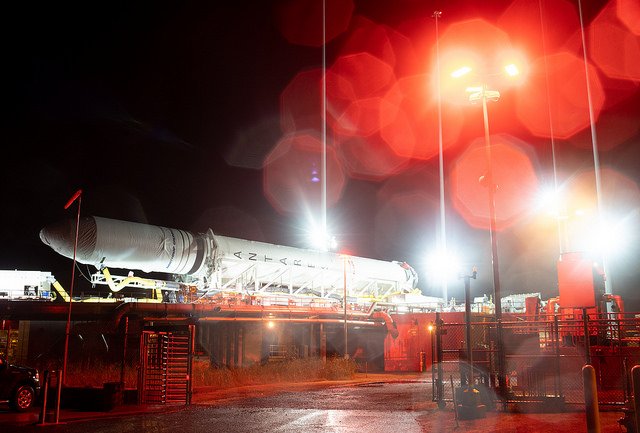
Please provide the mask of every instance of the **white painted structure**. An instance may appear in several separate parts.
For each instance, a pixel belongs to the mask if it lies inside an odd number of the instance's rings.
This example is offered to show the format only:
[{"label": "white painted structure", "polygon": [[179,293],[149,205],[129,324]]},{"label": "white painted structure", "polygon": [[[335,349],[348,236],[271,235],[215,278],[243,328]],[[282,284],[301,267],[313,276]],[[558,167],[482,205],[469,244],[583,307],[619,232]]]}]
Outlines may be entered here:
[{"label": "white painted structure", "polygon": [[[417,287],[417,274],[407,263],[391,262],[352,256],[342,256],[335,253],[277,245],[216,235],[210,229],[205,233],[196,234],[183,230],[97,217],[90,217],[80,220],[76,258],[79,263],[92,265],[99,269],[104,267],[149,272],[171,273],[179,281],[196,285],[202,296],[223,292],[231,292],[252,294],[281,293],[292,295],[310,295],[318,297],[343,297],[346,278],[347,297],[379,299],[393,295],[412,292]],[[40,236],[43,242],[65,257],[72,258],[75,239],[75,221],[67,221],[42,229]]]}]

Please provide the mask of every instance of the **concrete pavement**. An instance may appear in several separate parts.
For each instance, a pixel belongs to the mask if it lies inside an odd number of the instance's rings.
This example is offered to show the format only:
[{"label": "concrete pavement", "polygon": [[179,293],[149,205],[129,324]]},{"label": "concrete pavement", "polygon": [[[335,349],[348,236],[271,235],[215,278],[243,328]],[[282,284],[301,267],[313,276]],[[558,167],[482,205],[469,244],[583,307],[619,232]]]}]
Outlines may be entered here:
[{"label": "concrete pavement", "polygon": [[[338,388],[351,385],[402,382],[412,382],[430,384],[431,379],[428,373],[359,373],[352,379],[348,380],[269,384],[220,389],[210,387],[196,388],[191,404],[200,406],[233,405],[233,401],[276,394],[287,391],[311,391],[326,388]],[[537,418],[553,418],[558,426],[567,425],[581,425],[586,428],[583,412],[565,412],[561,413],[528,415],[495,411],[487,414],[485,419],[456,422],[456,430],[486,433],[498,431],[503,432],[522,432],[522,424],[530,423]],[[105,412],[62,409],[60,413],[60,424],[163,412],[177,412],[184,409],[185,405],[119,405]],[[35,425],[39,423],[40,408],[38,407],[28,413],[16,413],[0,408],[0,431],[20,431],[20,426]],[[450,403],[443,411],[436,410],[436,404],[430,401],[430,387],[425,387],[424,408],[428,413],[426,423],[437,419],[440,426],[444,422],[453,426],[454,413]],[[622,412],[602,412],[601,417],[602,432],[625,432],[617,422],[622,416]],[[54,425],[53,412],[54,407],[50,407],[46,421],[43,426]]]}]

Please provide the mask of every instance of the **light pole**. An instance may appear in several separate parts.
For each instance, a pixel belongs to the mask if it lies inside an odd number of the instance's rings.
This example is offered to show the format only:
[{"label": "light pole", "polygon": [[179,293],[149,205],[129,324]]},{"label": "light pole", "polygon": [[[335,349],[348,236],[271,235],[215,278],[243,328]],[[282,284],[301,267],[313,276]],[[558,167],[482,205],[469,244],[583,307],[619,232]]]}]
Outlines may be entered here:
[{"label": "light pole", "polygon": [[340,256],[343,258],[343,297],[344,319],[344,358],[347,359],[349,358],[348,347],[348,336],[347,313],[347,264],[350,256],[344,254]]},{"label": "light pole", "polygon": [[77,199],[78,203],[76,222],[74,245],[73,264],[71,278],[71,283],[69,293],[69,302],[68,313],[65,331],[65,340],[63,360],[62,383],[66,385],[66,375],[68,356],[68,352],[70,329],[73,294],[76,262],[76,258],[78,239],[79,223],[81,207],[81,202],[82,190],[78,190],[68,201],[64,208],[66,211]]},{"label": "light pole", "polygon": [[473,359],[471,335],[471,305],[470,282],[470,278],[477,279],[477,268],[474,266],[470,275],[466,274],[460,275],[460,278],[464,279],[465,295],[465,319],[466,341],[466,352],[467,362],[469,366],[468,371],[467,384],[469,389],[473,389]]},{"label": "light pole", "polygon": [[474,99],[479,97],[482,101],[484,130],[485,138],[485,151],[487,167],[487,171],[485,177],[480,179],[488,189],[488,197],[490,224],[490,233],[493,283],[494,287],[494,301],[496,321],[501,320],[501,290],[499,274],[499,262],[497,246],[496,220],[495,203],[495,193],[497,186],[494,181],[493,176],[493,169],[490,138],[488,117],[487,100],[497,101],[500,96],[498,91],[489,91],[483,82],[480,92],[470,94],[469,98],[472,103]]},{"label": "light pole", "polygon": [[59,420],[59,416],[62,384],[66,384],[66,376],[68,357],[68,353],[70,330],[73,295],[74,282],[75,276],[76,258],[78,239],[79,224],[81,208],[81,201],[82,191],[80,188],[68,201],[64,207],[66,211],[77,199],[78,203],[76,222],[74,246],[73,262],[69,295],[69,299],[68,312],[65,330],[65,338],[62,370],[61,375],[58,379],[57,397],[55,419],[57,424]]},{"label": "light pole", "polygon": [[503,344],[501,324],[502,311],[501,304],[501,290],[499,274],[499,264],[497,244],[495,203],[495,193],[497,186],[494,180],[488,117],[487,100],[497,101],[500,96],[499,92],[488,90],[486,83],[483,83],[479,95],[476,93],[469,94],[470,101],[479,96],[482,101],[485,142],[485,151],[487,168],[486,177],[480,179],[488,189],[488,197],[490,224],[490,233],[493,283],[494,287],[494,305],[496,321],[496,335],[498,354],[498,391],[499,395],[504,395],[506,391],[506,382],[504,362]]},{"label": "light pole", "polygon": [[[492,101],[497,102],[500,97],[500,92],[495,90],[489,90],[484,79],[482,85],[478,87],[470,87],[466,89],[469,94],[469,101],[474,104],[481,100],[483,112],[483,120],[485,144],[486,166],[486,174],[480,177],[480,183],[488,188],[488,196],[491,250],[495,313],[497,321],[501,319],[501,290],[499,274],[499,263],[497,245],[497,239],[495,201],[495,193],[497,186],[494,180],[493,171],[492,155],[488,115],[487,101]],[[457,78],[472,72],[472,68],[465,66],[453,72],[450,76]],[[513,64],[509,64],[503,68],[508,76],[516,76],[519,72],[517,67]]]},{"label": "light pole", "polygon": [[[441,71],[439,44],[439,33],[438,20],[443,15],[441,11],[435,10],[431,16],[435,19],[436,45],[436,77],[437,97],[438,119],[438,144],[439,166],[439,178],[440,188],[439,192],[440,200],[440,250],[446,254],[447,250],[446,227],[446,222],[445,217],[446,215],[444,195],[444,175],[442,117],[441,79],[440,75]],[[441,282],[442,295],[446,304],[448,301],[448,293],[447,280],[443,279]]]},{"label": "light pole", "polygon": [[[503,346],[502,329],[501,287],[500,282],[497,240],[495,201],[495,194],[497,187],[494,179],[487,104],[488,101],[498,101],[500,97],[500,92],[488,89],[485,76],[481,86],[467,88],[470,103],[476,103],[481,100],[483,112],[483,121],[485,141],[486,174],[480,177],[480,183],[488,188],[489,227],[491,246],[492,272],[493,282],[495,316],[496,320],[496,339],[498,355],[498,372],[497,376],[498,382],[498,393],[503,396],[506,392],[505,362]],[[512,77],[519,74],[519,68],[514,64],[509,64],[504,67],[505,74]],[[457,78],[472,72],[472,68],[465,66],[453,72],[450,76]]]}]

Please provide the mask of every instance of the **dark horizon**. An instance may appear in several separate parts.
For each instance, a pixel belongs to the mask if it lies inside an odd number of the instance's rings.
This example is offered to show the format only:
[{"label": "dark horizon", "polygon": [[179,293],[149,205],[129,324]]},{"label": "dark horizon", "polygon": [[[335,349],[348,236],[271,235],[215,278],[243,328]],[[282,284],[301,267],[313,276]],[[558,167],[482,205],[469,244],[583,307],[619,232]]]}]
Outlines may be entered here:
[{"label": "dark horizon", "polygon": [[[321,118],[306,111],[315,95],[291,101],[296,76],[322,67],[322,47],[292,42],[289,32],[310,26],[312,12],[305,11],[309,22],[287,22],[291,1],[258,3],[114,4],[11,5],[9,15],[9,124],[3,171],[4,197],[0,269],[51,271],[65,285],[69,284],[72,262],[49,249],[38,239],[41,228],[61,220],[75,218],[75,207],[62,208],[75,191],[83,189],[81,215],[113,218],[199,232],[211,228],[216,234],[307,249],[305,233],[307,215],[319,216],[319,184],[312,180],[301,186],[299,180],[319,167],[319,153],[300,141],[282,144],[288,133],[306,134],[314,144],[321,135]],[[402,155],[379,135],[340,130],[337,115],[328,122],[328,222],[341,247],[360,257],[409,262],[418,272],[424,295],[439,296],[422,261],[439,239],[438,155]],[[389,2],[356,0],[343,30],[334,29],[339,2],[327,1],[327,22],[336,35],[326,44],[327,68],[368,43],[370,56],[394,60],[394,80],[430,73],[435,38],[433,10],[442,10],[440,36],[453,24],[480,17],[505,31],[515,46],[524,47],[539,62],[543,48],[539,40],[527,41],[523,10],[535,2],[501,0],[481,7],[470,1]],[[639,77],[610,78],[605,66],[593,66],[601,84],[603,102],[596,126],[604,186],[606,209],[624,209],[630,227],[628,251],[608,261],[614,295],[619,293],[630,308],[640,309],[638,246],[640,104]],[[518,221],[498,232],[502,295],[541,292],[544,299],[557,295],[555,265],[559,252],[554,223],[518,213]],[[474,142],[483,143],[482,109],[464,105],[456,129],[457,138],[445,148],[447,243],[463,254],[463,268],[479,267],[479,279],[471,284],[474,295],[492,294],[489,232],[468,218],[453,193],[452,173],[475,172],[458,164]],[[553,161],[550,138],[533,134],[516,115],[522,94],[504,89],[500,101],[489,107],[491,138],[509,134],[528,157],[538,186],[553,185]],[[594,171],[591,130],[588,125],[555,138],[556,163],[561,183]],[[553,13],[573,12],[547,25],[548,51],[574,50],[578,59],[582,57],[575,20],[577,5],[567,1],[552,9]],[[508,159],[500,165],[514,171],[512,192],[528,197],[523,172]],[[609,2],[581,2],[586,25],[593,23]],[[569,92],[577,77],[554,76],[553,89]],[[462,279],[449,283],[449,297],[464,298]],[[432,134],[431,117],[416,119],[417,126]],[[386,97],[394,89],[392,81],[369,99]],[[382,45],[379,25],[388,30],[389,45]],[[332,99],[329,110],[340,110],[343,100]],[[380,81],[385,66],[370,72]],[[591,39],[600,37],[596,27],[586,33]],[[629,33],[631,49],[640,36]],[[280,159],[275,151],[294,150]],[[91,285],[79,278],[78,289]],[[545,94],[536,88],[530,98]],[[306,203],[293,202],[293,198],[305,197]],[[629,58],[630,70],[639,65]]]}]

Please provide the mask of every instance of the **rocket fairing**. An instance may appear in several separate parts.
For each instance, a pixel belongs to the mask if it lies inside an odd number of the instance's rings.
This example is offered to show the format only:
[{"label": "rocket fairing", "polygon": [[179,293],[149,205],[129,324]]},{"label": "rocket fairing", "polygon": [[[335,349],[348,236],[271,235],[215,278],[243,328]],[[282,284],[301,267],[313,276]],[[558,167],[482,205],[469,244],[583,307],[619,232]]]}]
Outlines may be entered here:
[{"label": "rocket fairing", "polygon": [[[203,282],[203,288],[212,288],[234,290],[251,286],[257,291],[266,286],[273,285],[288,287],[291,293],[295,290],[313,290],[325,293],[337,293],[343,288],[345,275],[350,293],[364,293],[374,288],[378,291],[391,292],[411,291],[417,286],[417,274],[407,263],[391,262],[352,256],[347,259],[335,253],[277,245],[217,235],[210,231],[196,234],[182,230],[99,217],[84,217],[79,223],[76,261],[93,266],[166,273],[190,276]],[[75,239],[75,220],[68,220],[42,229],[40,233],[41,240],[59,254],[72,259]]]},{"label": "rocket fairing", "polygon": [[[134,269],[146,272],[159,272],[177,274],[202,275],[206,249],[204,237],[186,231],[139,223],[96,217],[84,217],[79,222],[76,261],[85,264],[92,265],[99,269],[103,266],[122,269]],[[75,238],[75,220],[68,220],[43,228],[40,232],[41,240],[62,256],[73,258],[73,253]]]}]

